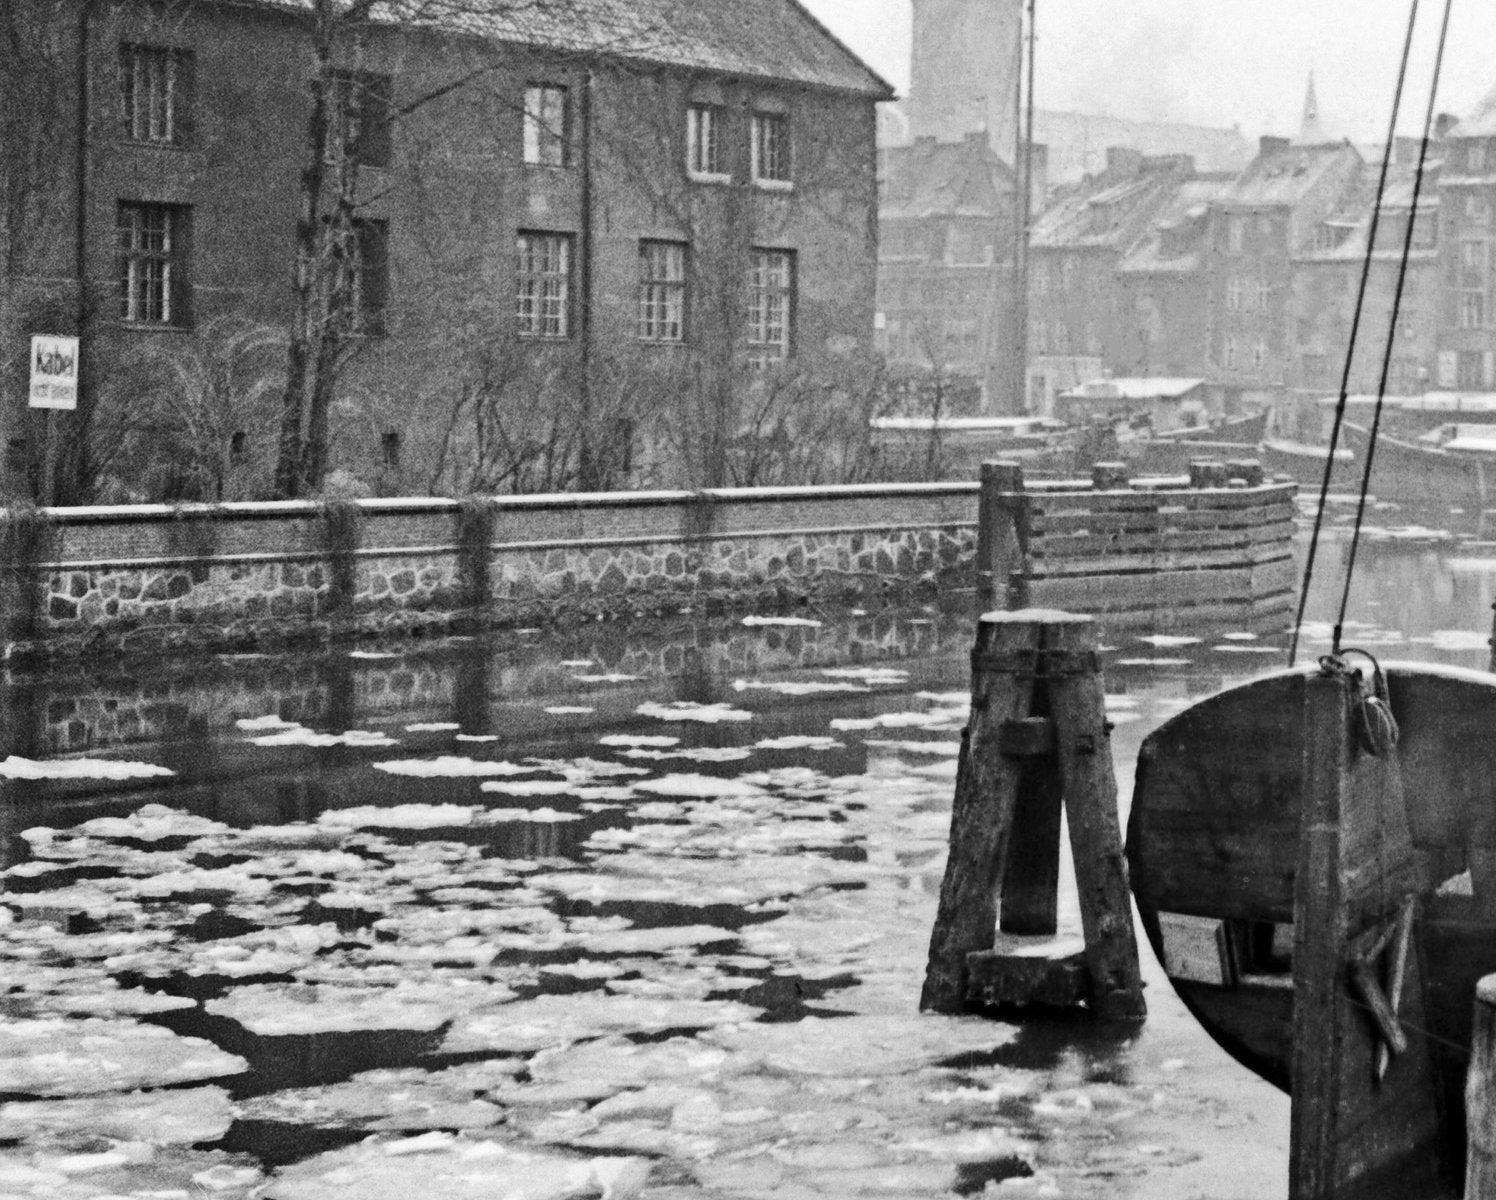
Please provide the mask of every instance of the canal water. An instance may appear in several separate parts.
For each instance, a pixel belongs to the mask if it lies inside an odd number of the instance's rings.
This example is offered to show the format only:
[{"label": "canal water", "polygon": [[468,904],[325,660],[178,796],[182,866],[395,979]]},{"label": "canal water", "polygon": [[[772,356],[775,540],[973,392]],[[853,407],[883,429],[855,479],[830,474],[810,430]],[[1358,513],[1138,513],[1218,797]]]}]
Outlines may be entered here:
[{"label": "canal water", "polygon": [[[916,1013],[943,860],[975,612],[958,597],[945,606],[642,622],[287,654],[71,667],[11,678],[0,695],[0,1197],[375,1198],[811,1198],[972,1195],[1266,1200],[1286,1193],[1287,1100],[1223,1055],[1183,1012],[1143,942],[1150,1020],[1142,1030],[1109,1031],[1075,1019],[1020,1025]],[[1466,516],[1377,509],[1362,547],[1345,640],[1383,657],[1486,666],[1496,548]],[[1158,629],[1105,630],[1104,677],[1124,807],[1141,738],[1192,701],[1287,659],[1284,618],[1180,630],[1161,613]],[[1327,535],[1300,657],[1327,650],[1349,513],[1338,509]],[[1061,924],[1079,926],[1067,894]]]}]

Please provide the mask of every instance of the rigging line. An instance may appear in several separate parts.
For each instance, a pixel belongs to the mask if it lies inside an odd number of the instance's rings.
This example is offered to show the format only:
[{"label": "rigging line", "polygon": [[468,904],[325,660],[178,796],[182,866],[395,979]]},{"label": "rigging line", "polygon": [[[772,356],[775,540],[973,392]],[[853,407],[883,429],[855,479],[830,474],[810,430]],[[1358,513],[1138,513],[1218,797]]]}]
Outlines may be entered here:
[{"label": "rigging line", "polygon": [[1394,292],[1390,323],[1384,349],[1375,408],[1367,446],[1366,459],[1339,611],[1335,628],[1334,644],[1337,649],[1347,609],[1367,496],[1375,454],[1400,306],[1404,290],[1424,175],[1453,0],[1446,0],[1432,77],[1412,195],[1412,205],[1404,235],[1401,258]]},{"label": "rigging line", "polygon": [[1353,358],[1369,279],[1372,255],[1380,220],[1389,167],[1395,148],[1396,130],[1419,9],[1419,0],[1412,0],[1372,215],[1343,369],[1337,405],[1335,412],[1297,612],[1291,635],[1288,666],[1294,666],[1310,590],[1339,437],[1347,404]]}]

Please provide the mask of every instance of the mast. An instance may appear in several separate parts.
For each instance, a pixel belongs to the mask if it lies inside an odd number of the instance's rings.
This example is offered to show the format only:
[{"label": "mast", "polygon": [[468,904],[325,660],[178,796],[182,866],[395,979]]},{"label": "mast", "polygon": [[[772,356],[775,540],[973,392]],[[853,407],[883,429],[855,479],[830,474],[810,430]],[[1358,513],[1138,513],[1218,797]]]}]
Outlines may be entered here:
[{"label": "mast", "polygon": [[1029,239],[1032,216],[1032,150],[1034,130],[1034,84],[1036,0],[1027,0],[1027,65],[1025,70],[1024,34],[1019,37],[1015,129],[1015,203],[1012,366],[1011,393],[1011,411],[1018,416],[1027,413],[1029,408],[1027,392]]}]

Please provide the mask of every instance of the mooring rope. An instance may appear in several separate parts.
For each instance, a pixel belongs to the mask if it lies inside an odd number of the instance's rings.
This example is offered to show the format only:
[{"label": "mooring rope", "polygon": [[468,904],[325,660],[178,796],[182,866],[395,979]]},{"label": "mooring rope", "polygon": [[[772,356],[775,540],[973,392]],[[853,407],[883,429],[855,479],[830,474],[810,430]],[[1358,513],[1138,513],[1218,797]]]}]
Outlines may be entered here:
[{"label": "mooring rope", "polygon": [[1390,166],[1396,143],[1396,131],[1419,9],[1419,0],[1411,0],[1410,11],[1368,235],[1366,251],[1363,260],[1336,409],[1326,458],[1298,608],[1291,636],[1288,664],[1291,668],[1296,661],[1299,638],[1304,619],[1332,477],[1336,451],[1347,405],[1354,354],[1362,316]]},{"label": "mooring rope", "polygon": [[1338,651],[1350,593],[1377,442],[1398,319],[1415,229],[1418,223],[1418,205],[1423,185],[1429,142],[1434,120],[1438,88],[1446,45],[1453,0],[1446,0],[1433,71],[1414,182],[1411,208],[1404,237],[1378,385],[1377,397],[1369,436],[1360,492],[1338,616],[1334,629],[1333,648]]}]

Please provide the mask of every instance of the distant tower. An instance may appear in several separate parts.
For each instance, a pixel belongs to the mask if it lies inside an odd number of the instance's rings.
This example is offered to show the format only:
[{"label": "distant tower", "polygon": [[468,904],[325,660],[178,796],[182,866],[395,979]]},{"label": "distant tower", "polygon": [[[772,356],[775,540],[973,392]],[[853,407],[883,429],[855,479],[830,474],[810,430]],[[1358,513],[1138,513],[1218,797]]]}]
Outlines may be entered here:
[{"label": "distant tower", "polygon": [[1300,129],[1294,141],[1300,145],[1321,145],[1334,140],[1323,127],[1320,120],[1313,73],[1311,69],[1309,75],[1303,113]]},{"label": "distant tower", "polygon": [[1017,92],[1023,0],[913,0],[913,59],[908,107],[911,138],[933,136],[945,141],[959,140],[970,132],[986,130],[992,148],[1011,162],[1018,116]]}]

